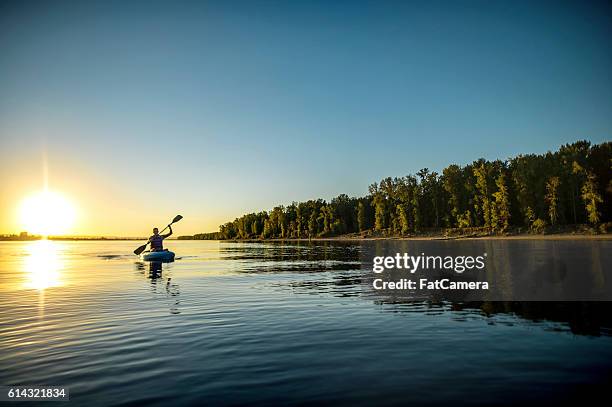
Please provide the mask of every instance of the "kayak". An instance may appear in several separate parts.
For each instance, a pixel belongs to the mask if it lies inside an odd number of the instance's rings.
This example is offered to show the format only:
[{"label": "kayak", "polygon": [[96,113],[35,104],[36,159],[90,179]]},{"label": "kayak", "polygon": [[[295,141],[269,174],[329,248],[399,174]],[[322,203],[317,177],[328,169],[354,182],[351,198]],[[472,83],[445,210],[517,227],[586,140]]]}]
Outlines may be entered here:
[{"label": "kayak", "polygon": [[146,261],[172,262],[173,262],[175,257],[175,253],[171,251],[167,250],[161,251],[149,251],[143,252],[140,256],[141,260]]}]

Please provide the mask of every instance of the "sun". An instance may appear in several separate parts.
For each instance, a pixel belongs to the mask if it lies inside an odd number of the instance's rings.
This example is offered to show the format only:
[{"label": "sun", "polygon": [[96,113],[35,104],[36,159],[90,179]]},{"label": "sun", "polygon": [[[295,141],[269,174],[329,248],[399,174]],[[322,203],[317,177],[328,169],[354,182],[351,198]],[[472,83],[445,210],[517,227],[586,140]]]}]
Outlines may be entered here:
[{"label": "sun", "polygon": [[60,194],[49,190],[43,190],[32,195],[24,199],[20,206],[20,215],[22,228],[29,233],[46,236],[53,235],[61,235],[70,231],[76,217],[76,212],[75,208],[70,201]]}]

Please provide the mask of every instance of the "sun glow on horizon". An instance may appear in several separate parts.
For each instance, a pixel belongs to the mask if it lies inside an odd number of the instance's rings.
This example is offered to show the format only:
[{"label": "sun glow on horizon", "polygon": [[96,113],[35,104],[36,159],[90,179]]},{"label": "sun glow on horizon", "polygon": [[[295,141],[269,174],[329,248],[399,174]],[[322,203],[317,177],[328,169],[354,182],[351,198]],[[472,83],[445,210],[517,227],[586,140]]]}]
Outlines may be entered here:
[{"label": "sun glow on horizon", "polygon": [[70,232],[73,225],[76,219],[76,208],[67,198],[56,192],[48,190],[42,190],[24,199],[20,206],[20,220],[22,229],[32,234],[37,234],[45,236],[54,235],[60,235]]}]

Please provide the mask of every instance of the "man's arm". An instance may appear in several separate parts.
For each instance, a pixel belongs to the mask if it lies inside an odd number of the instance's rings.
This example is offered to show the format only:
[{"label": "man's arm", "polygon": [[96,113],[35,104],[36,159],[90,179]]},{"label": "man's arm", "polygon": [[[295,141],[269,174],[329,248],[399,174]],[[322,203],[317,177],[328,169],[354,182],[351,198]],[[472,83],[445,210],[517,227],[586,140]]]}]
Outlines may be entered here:
[{"label": "man's arm", "polygon": [[164,238],[164,239],[172,235],[173,231],[172,230],[171,225],[168,225],[169,231],[170,232],[164,235],[161,236]]}]

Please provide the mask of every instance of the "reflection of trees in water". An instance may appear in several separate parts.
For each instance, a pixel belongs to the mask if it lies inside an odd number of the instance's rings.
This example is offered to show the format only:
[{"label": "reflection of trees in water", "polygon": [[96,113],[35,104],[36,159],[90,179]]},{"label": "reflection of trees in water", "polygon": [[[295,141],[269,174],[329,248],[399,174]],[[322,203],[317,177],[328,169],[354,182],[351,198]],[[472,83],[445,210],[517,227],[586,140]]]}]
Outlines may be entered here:
[{"label": "reflection of trees in water", "polygon": [[338,297],[353,297],[361,295],[361,290],[356,287],[362,286],[362,276],[358,273],[353,275],[347,274],[328,273],[330,278],[311,280],[286,281],[269,284],[270,286],[283,289],[290,288],[298,293],[307,293],[311,294],[326,293]]},{"label": "reflection of trees in water", "polygon": [[266,244],[256,243],[232,244],[219,248],[223,259],[241,262],[240,267],[236,272],[249,273],[276,273],[285,272],[308,273],[330,271],[342,271],[360,269],[360,263],[361,245],[353,243],[340,244],[336,242],[296,242],[292,244],[271,242]]},{"label": "reflection of trees in water", "polygon": [[163,278],[163,262],[137,262],[136,265],[137,270],[147,278],[151,280],[151,288],[154,293],[165,297],[169,302],[169,310],[171,314],[180,314],[179,306],[180,304],[180,298],[179,300],[180,291],[179,284],[173,283],[171,277]]},{"label": "reflection of trees in water", "polygon": [[[270,283],[270,287],[284,290],[288,288],[299,294],[324,294],[339,297],[359,297],[383,305],[383,312],[414,312],[430,314],[438,314],[447,312],[466,313],[481,317],[492,317],[496,315],[509,315],[525,321],[558,323],[566,325],[574,334],[589,335],[612,335],[612,302],[551,302],[468,301],[462,292],[446,292],[437,298],[435,292],[428,294],[428,298],[408,298],[393,292],[372,292],[371,286],[373,275],[367,263],[376,255],[405,252],[453,255],[488,253],[493,260],[488,265],[488,277],[505,289],[506,294],[511,295],[515,282],[507,270],[535,270],[529,277],[529,281],[548,278],[563,281],[568,268],[581,266],[581,277],[585,278],[587,265],[595,270],[593,284],[602,279],[603,273],[602,264],[607,264],[600,247],[587,242],[517,241],[511,244],[504,241],[485,241],[445,242],[439,243],[423,241],[386,241],[365,242],[279,242],[228,244],[221,247],[220,251],[224,259],[238,261],[239,265],[236,271],[247,273],[280,273],[284,272],[305,274],[296,279],[282,280]],[[469,280],[471,276],[465,275],[463,280]]]},{"label": "reflection of trees in water", "polygon": [[352,273],[341,273],[327,272],[317,274],[317,279],[304,279],[288,281],[282,281],[271,284],[273,288],[285,289],[289,288],[297,294],[325,294],[340,298],[351,297],[358,297],[372,301],[376,304],[383,305],[382,310],[386,312],[409,313],[422,313],[435,315],[447,312],[470,312],[477,316],[492,317],[503,314],[513,316],[521,320],[536,322],[551,322],[566,325],[573,334],[598,336],[603,335],[612,335],[612,302],[477,302],[463,302],[424,300],[419,300],[390,296],[364,295],[364,284],[370,284],[370,276],[362,272],[357,271]]},{"label": "reflection of trees in water", "polygon": [[481,303],[453,304],[453,309],[478,309],[488,316],[500,313],[514,314],[524,319],[537,322],[544,321],[549,321],[567,324],[572,333],[584,335],[612,335],[612,303],[608,302],[483,302]]},{"label": "reflection of trees in water", "polygon": [[375,303],[388,306],[382,310],[393,312],[420,312],[438,314],[444,312],[471,312],[477,315],[488,317],[504,314],[514,316],[522,320],[536,322],[549,322],[558,323],[568,326],[571,332],[578,335],[605,336],[612,335],[612,303],[608,302],[473,302],[450,302],[446,301],[440,302],[405,300],[395,299],[377,299]]},{"label": "reflection of trees in water", "polygon": [[358,297],[370,300],[377,304],[382,305],[382,311],[386,312],[407,313],[422,313],[436,315],[447,312],[463,313],[468,312],[480,317],[492,317],[503,314],[513,316],[521,320],[536,322],[551,322],[566,325],[573,334],[598,336],[603,335],[612,335],[612,302],[463,302],[424,300],[419,300],[390,296],[363,295],[364,283],[369,283],[370,277],[357,272],[352,274],[323,273],[328,277],[318,275],[316,280],[304,280],[273,283],[273,287],[284,289],[290,288],[298,294],[325,294],[341,298],[346,297]]},{"label": "reflection of trees in water", "polygon": [[374,301],[382,305],[391,305],[384,310],[395,312],[427,312],[431,313],[452,312],[469,312],[488,317],[504,314],[514,316],[523,320],[535,322],[551,322],[566,325],[572,333],[579,335],[599,336],[603,335],[607,336],[612,335],[612,303],[608,302],[480,302],[442,302],[420,301],[387,301],[383,300]]}]

